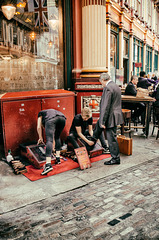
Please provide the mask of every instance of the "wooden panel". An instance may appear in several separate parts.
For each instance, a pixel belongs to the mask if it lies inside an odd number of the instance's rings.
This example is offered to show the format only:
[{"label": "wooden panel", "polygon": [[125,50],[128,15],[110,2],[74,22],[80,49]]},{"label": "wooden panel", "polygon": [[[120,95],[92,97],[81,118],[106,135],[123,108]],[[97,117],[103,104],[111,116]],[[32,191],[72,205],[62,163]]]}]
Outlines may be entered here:
[{"label": "wooden panel", "polygon": [[38,139],[37,131],[36,129],[38,112],[41,110],[41,100],[33,100],[14,101],[10,102],[3,102],[2,111],[3,116],[2,120],[2,124],[4,141],[5,153],[7,153],[9,148],[13,152],[11,153],[18,154],[19,143],[20,144],[26,142],[32,141]]},{"label": "wooden panel", "polygon": [[74,106],[75,102],[74,96],[70,96],[66,97],[62,97],[50,98],[48,99],[46,98],[42,100],[42,109],[55,109],[61,112],[65,115],[67,119],[66,120],[66,124],[61,136],[61,138],[65,140],[68,135],[69,135],[69,131],[75,114],[75,110]]}]

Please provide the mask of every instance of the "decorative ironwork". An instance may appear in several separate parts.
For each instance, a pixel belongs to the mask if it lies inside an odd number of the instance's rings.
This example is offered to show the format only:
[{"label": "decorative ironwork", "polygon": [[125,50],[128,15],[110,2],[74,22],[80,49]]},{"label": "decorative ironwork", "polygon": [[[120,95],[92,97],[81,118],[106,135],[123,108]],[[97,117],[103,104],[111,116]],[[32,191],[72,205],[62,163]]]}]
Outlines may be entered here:
[{"label": "decorative ironwork", "polygon": [[76,85],[76,88],[79,89],[94,89],[99,88],[97,89],[102,89],[102,85]]},{"label": "decorative ironwork", "polygon": [[97,96],[94,95],[90,96],[82,96],[81,98],[81,102],[82,108],[87,107],[89,107],[91,109],[92,113],[99,113],[99,108],[101,97],[102,96]]}]

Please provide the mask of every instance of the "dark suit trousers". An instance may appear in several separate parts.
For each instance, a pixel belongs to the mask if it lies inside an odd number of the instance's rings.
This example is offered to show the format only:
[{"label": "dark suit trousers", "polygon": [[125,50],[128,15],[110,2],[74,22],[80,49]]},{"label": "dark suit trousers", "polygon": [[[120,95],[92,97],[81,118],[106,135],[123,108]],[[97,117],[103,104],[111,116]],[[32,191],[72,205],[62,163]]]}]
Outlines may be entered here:
[{"label": "dark suit trousers", "polygon": [[[112,158],[115,159],[119,159],[120,157],[119,148],[117,140],[117,127],[114,127],[110,128],[106,128],[106,135],[108,142],[110,153]],[[96,124],[93,134],[93,136],[95,139],[99,139],[100,134],[101,136],[102,131],[104,131],[104,128],[101,128],[99,125],[99,120]]]}]

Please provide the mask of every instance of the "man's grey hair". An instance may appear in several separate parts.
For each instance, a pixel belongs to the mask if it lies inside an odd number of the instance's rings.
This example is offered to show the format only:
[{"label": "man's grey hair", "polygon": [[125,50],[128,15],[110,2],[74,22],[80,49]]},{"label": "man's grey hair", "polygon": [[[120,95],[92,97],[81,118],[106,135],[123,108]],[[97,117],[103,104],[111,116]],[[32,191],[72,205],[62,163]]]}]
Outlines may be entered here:
[{"label": "man's grey hair", "polygon": [[134,79],[138,78],[137,75],[133,75],[132,77],[131,75],[131,81]]},{"label": "man's grey hair", "polygon": [[106,81],[110,80],[110,75],[107,73],[102,73],[99,78],[99,81],[103,81],[101,80]]}]

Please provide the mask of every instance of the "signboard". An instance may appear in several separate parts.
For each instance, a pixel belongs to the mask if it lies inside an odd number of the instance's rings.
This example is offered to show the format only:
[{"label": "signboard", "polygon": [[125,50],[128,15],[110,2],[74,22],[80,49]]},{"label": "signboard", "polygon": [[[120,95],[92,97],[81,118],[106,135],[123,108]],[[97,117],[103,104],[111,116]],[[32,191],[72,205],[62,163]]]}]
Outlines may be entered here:
[{"label": "signboard", "polygon": [[86,147],[79,147],[81,148],[74,149],[75,153],[76,153],[77,159],[81,169],[83,170],[91,167],[91,163],[87,152]]},{"label": "signboard", "polygon": [[135,63],[135,67],[139,67],[137,68],[142,67],[142,63]]}]

